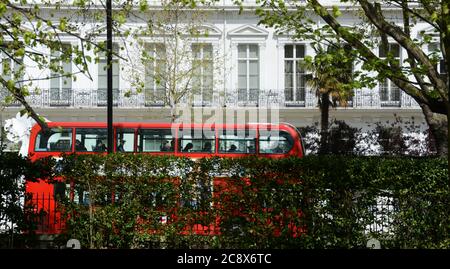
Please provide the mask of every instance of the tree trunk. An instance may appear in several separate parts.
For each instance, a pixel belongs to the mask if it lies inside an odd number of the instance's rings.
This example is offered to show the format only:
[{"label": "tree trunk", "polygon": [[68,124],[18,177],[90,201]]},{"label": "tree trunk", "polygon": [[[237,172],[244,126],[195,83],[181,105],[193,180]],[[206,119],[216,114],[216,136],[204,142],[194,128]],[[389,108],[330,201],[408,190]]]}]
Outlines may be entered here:
[{"label": "tree trunk", "polygon": [[174,105],[172,105],[170,111],[171,109],[171,123],[175,123],[177,119],[176,110],[176,106]]},{"label": "tree trunk", "polygon": [[329,99],[329,94],[327,93],[323,93],[320,95],[320,99],[321,99],[319,104],[321,116],[321,134],[320,143],[319,154],[325,154],[329,153],[328,129],[329,123],[329,108],[330,104]]},{"label": "tree trunk", "polygon": [[429,127],[430,131],[431,138],[433,138],[435,147],[438,155],[441,156],[446,157],[448,152],[448,122],[447,115],[435,113],[432,112],[430,108],[426,105],[422,103],[421,107],[425,117],[425,119]]}]

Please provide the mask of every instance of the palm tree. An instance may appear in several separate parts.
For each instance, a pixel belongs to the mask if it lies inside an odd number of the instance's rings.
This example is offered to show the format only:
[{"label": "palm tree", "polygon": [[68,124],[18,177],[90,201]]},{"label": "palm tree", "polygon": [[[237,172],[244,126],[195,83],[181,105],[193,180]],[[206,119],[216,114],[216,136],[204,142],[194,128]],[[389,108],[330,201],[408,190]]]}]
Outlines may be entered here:
[{"label": "palm tree", "polygon": [[316,54],[314,58],[306,59],[304,66],[307,70],[311,71],[311,75],[307,82],[308,86],[314,91],[318,99],[318,104],[321,115],[321,134],[319,154],[325,154],[329,152],[328,147],[329,112],[330,106],[335,107],[339,105],[344,106],[348,106],[348,101],[353,96],[352,85],[352,65],[351,54],[345,46],[336,47],[331,45],[326,51],[321,45],[314,47]]}]

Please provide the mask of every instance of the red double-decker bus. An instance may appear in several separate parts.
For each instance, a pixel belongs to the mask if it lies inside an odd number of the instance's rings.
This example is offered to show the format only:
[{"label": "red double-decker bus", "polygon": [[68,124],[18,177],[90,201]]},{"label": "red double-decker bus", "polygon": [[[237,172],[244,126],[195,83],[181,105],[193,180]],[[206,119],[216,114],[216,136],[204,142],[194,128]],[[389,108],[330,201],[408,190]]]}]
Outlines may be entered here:
[{"label": "red double-decker bus", "polygon": [[[268,158],[304,157],[304,147],[300,133],[294,126],[285,123],[277,124],[212,124],[136,123],[114,123],[114,145],[107,145],[107,127],[105,123],[80,122],[48,122],[49,131],[43,132],[37,123],[31,130],[29,150],[29,157],[33,160],[51,156],[58,157],[62,154],[106,154],[108,147],[112,146],[114,152],[122,152],[132,154],[171,155],[193,158],[210,158],[215,156],[229,158],[245,157],[250,155]],[[44,211],[48,213],[39,221],[38,233],[58,233],[65,227],[57,210],[55,197],[58,192],[57,185],[41,182],[27,183],[26,189],[33,197],[30,202],[36,211]]]}]

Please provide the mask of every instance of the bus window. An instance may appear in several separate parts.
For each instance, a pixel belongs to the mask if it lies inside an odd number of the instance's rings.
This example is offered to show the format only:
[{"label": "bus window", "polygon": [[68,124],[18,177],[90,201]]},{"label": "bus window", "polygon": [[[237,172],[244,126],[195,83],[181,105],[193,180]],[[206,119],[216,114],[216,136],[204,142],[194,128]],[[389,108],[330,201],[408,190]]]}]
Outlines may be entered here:
[{"label": "bus window", "polygon": [[219,153],[255,153],[256,149],[256,130],[242,129],[237,130],[230,129],[228,130],[221,130],[219,137]]},{"label": "bus window", "polygon": [[180,129],[178,134],[179,136],[179,152],[187,153],[191,152],[192,153],[196,152],[201,153],[215,153],[215,131],[208,129],[202,130],[204,129],[194,129],[188,128],[190,129]]},{"label": "bus window", "polygon": [[76,128],[76,151],[81,152],[81,151],[94,152],[94,151],[99,152],[107,151],[107,130],[104,128]]},{"label": "bus window", "polygon": [[117,129],[116,134],[116,151],[119,152],[134,152],[134,129]]},{"label": "bus window", "polygon": [[35,152],[68,152],[72,150],[72,129],[52,128],[50,131],[45,133],[41,131],[37,136],[35,146]]},{"label": "bus window", "polygon": [[138,135],[138,152],[174,152],[175,140],[172,134],[172,129],[140,129]]},{"label": "bus window", "polygon": [[293,145],[293,139],[291,135],[287,132],[285,131],[280,131],[279,130],[278,135],[267,134],[269,135],[260,135],[259,140],[259,149],[260,153],[267,154],[281,154],[286,153],[290,151]]}]

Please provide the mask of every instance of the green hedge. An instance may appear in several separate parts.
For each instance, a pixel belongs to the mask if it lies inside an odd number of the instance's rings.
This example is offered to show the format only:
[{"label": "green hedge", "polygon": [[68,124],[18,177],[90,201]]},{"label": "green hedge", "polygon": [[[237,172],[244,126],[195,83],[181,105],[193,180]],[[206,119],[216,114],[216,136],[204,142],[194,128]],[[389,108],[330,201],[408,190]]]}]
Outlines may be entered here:
[{"label": "green hedge", "polygon": [[45,178],[52,181],[52,167],[54,167],[54,161],[50,159],[44,159],[33,163],[29,159],[20,157],[16,152],[5,152],[0,149],[0,248],[18,248],[33,247],[36,241],[36,239],[33,232],[36,228],[34,220],[36,216],[34,211],[29,207],[24,205],[24,202],[27,197],[25,193],[25,182],[31,182],[40,180],[40,178]]},{"label": "green hedge", "polygon": [[[58,238],[63,243],[69,238],[78,238],[84,248],[360,248],[365,248],[368,239],[373,238],[380,240],[383,248],[446,248],[450,246],[449,184],[446,159],[433,158],[404,158],[325,156],[311,156],[301,159],[282,159],[278,160],[250,158],[234,159],[203,159],[195,161],[183,158],[122,154],[116,154],[107,156],[91,155],[66,156],[58,168],[67,181],[73,182],[78,194],[89,191],[89,203],[83,204],[72,202],[67,198],[62,201],[62,209],[68,216],[67,231]],[[205,233],[201,236],[193,230],[201,223]]]}]

